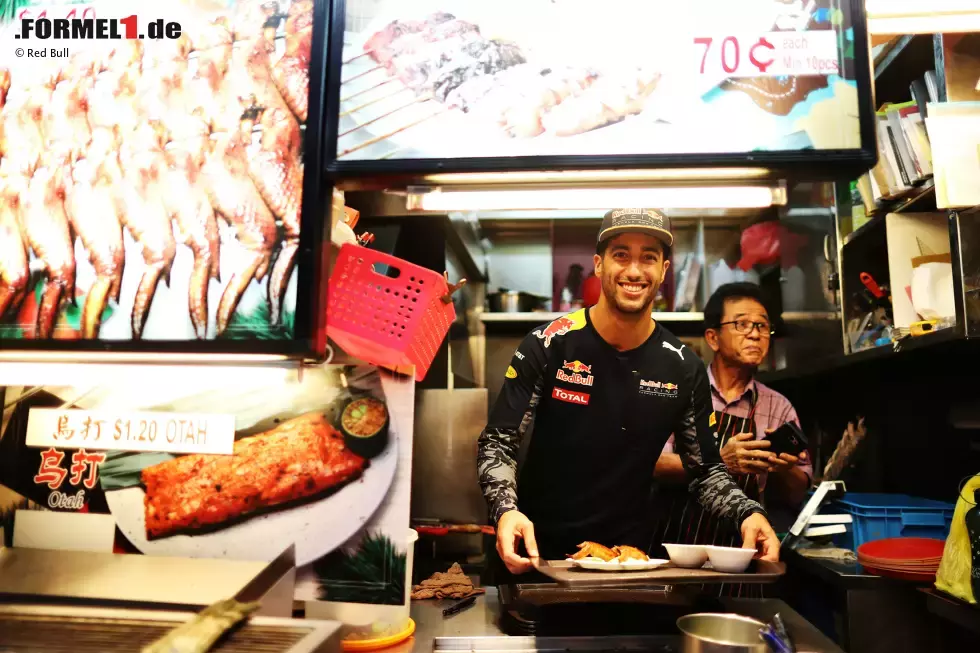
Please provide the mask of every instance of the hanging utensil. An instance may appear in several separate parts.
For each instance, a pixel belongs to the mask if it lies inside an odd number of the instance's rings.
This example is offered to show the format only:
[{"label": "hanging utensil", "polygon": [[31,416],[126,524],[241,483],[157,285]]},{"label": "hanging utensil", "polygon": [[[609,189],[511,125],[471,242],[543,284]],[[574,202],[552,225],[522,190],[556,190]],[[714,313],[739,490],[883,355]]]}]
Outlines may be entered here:
[{"label": "hanging utensil", "polygon": [[866,272],[861,272],[859,277],[861,281],[877,300],[885,297],[885,293],[870,274]]},{"label": "hanging utensil", "polygon": [[441,298],[442,304],[448,304],[452,302],[452,295],[466,284],[467,280],[464,278],[455,284],[449,283],[448,272],[444,271],[443,275],[447,285],[447,292]]}]

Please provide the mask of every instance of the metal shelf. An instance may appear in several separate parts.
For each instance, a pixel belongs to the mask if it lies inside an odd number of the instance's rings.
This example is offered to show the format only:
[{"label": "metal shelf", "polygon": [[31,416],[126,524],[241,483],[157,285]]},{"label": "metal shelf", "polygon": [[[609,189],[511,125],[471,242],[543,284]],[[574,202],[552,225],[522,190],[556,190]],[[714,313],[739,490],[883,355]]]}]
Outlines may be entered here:
[{"label": "metal shelf", "polygon": [[890,47],[886,47],[884,53],[878,60],[874,62],[874,78],[876,79],[882,75],[898,58],[902,53],[912,42],[916,35],[905,35],[900,37],[894,45]]},{"label": "metal shelf", "polygon": [[760,374],[759,380],[767,384],[806,378],[837,371],[857,364],[896,358],[907,352],[936,347],[958,342],[968,342],[961,326],[957,326],[916,337],[904,338],[897,348],[887,345],[863,350],[850,354],[842,354],[814,361],[806,367],[805,372],[797,368],[773,371]]},{"label": "metal shelf", "polygon": [[[480,320],[485,323],[504,322],[526,322],[540,324],[554,320],[567,314],[566,312],[545,312],[518,313],[499,313],[485,312],[480,315]],[[662,312],[653,314],[654,319],[665,322],[698,322],[703,321],[703,312]]]},{"label": "metal shelf", "polygon": [[[545,312],[518,313],[499,313],[485,312],[480,314],[480,321],[484,323],[518,323],[523,322],[541,324],[554,320],[566,314],[562,312]],[[841,319],[837,312],[786,312],[781,315],[784,322],[798,322],[828,320],[835,321]],[[703,312],[659,312],[652,315],[654,319],[665,323],[680,322],[703,322],[704,318]]]}]

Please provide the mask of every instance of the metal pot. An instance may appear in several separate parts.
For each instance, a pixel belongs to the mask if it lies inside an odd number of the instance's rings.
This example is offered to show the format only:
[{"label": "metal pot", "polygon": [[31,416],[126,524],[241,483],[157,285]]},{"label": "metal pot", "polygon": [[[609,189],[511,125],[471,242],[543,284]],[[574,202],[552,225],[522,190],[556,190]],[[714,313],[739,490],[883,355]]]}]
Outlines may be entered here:
[{"label": "metal pot", "polygon": [[769,653],[769,646],[760,638],[759,631],[766,626],[759,621],[735,614],[717,613],[702,613],[683,616],[677,620],[677,626],[684,636],[683,653]]},{"label": "metal pot", "polygon": [[490,312],[500,312],[515,313],[530,312],[541,307],[545,299],[530,293],[502,289],[498,292],[487,295]]}]

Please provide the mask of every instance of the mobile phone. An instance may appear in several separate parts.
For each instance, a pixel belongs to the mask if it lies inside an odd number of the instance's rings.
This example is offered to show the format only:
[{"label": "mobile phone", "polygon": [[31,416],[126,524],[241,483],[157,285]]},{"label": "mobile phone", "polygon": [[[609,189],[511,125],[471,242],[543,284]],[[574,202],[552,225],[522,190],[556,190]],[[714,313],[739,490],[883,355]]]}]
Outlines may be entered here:
[{"label": "mobile phone", "polygon": [[808,443],[804,434],[800,428],[793,422],[786,422],[773,432],[768,434],[765,439],[769,441],[771,445],[768,451],[778,455],[785,453],[798,457],[807,449]]}]

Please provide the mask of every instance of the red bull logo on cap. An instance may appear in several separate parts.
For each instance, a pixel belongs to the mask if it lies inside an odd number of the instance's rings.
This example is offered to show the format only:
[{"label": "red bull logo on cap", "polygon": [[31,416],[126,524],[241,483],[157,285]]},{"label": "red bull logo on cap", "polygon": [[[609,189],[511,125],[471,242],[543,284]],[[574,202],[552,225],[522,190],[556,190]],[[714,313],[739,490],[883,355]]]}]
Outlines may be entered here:
[{"label": "red bull logo on cap", "polygon": [[[593,386],[593,377],[591,374],[591,365],[587,365],[578,360],[570,361],[565,360],[562,368],[557,371],[556,378],[561,381],[586,386]],[[572,372],[570,375],[563,370],[568,370]]]},{"label": "red bull logo on cap", "polygon": [[586,324],[585,309],[582,309],[573,313],[558,318],[542,329],[537,330],[533,332],[535,336],[544,341],[544,347],[548,349],[554,337],[565,335],[569,332],[583,328]]},{"label": "red bull logo on cap", "polygon": [[639,394],[652,395],[666,397],[678,397],[679,387],[676,383],[647,380],[640,379]]}]

